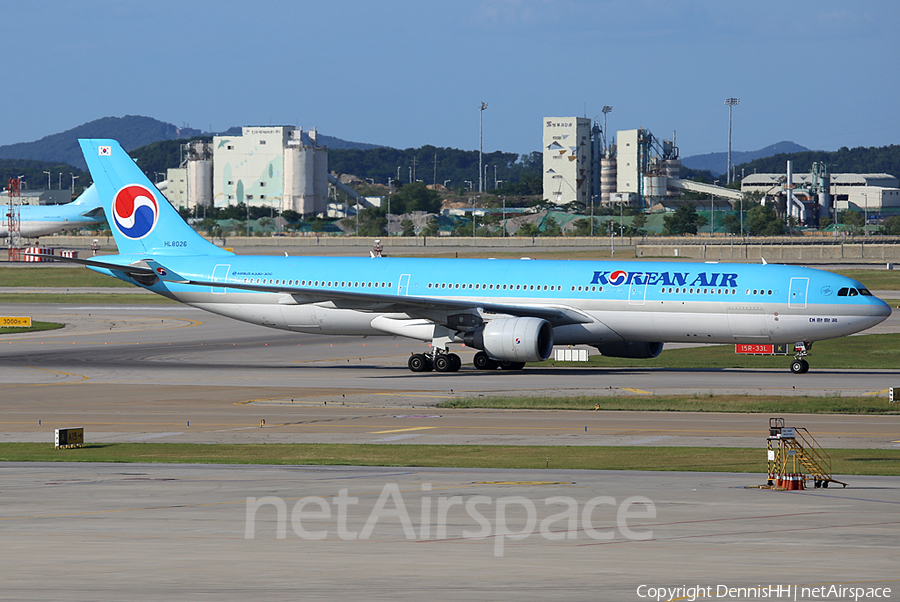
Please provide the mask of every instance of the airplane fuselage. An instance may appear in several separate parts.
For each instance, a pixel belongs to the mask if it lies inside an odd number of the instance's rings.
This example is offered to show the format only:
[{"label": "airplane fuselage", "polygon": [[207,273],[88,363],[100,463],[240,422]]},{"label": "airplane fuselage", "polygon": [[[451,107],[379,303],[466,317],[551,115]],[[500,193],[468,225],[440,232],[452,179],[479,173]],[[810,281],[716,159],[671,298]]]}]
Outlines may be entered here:
[{"label": "airplane fuselage", "polygon": [[[224,287],[200,287],[161,281],[147,288],[204,310],[264,326],[301,332],[337,335],[374,335],[397,334],[396,329],[385,330],[384,320],[413,320],[413,316],[391,310],[388,298],[396,296],[423,299],[468,301],[474,307],[485,304],[566,308],[584,316],[582,323],[553,326],[555,344],[593,344],[622,341],[709,343],[786,343],[833,338],[857,332],[880,322],[890,313],[890,308],[849,279],[828,272],[791,266],[671,262],[615,261],[581,261],[290,257],[174,257],[164,259],[166,266],[189,278],[238,285],[284,287],[285,292],[257,292]],[[352,302],[319,301],[286,289],[304,289],[385,295],[386,311],[379,311],[377,304],[356,308]]]}]

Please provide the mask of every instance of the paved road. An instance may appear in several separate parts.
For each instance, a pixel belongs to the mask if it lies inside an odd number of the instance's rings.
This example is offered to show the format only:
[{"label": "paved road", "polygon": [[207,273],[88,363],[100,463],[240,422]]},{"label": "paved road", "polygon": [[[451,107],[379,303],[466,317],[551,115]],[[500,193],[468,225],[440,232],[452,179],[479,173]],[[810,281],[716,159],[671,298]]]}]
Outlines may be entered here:
[{"label": "paved road", "polygon": [[[898,599],[900,488],[895,478],[854,477],[852,488],[783,492],[756,489],[759,477],[716,473],[649,473],[590,471],[244,466],[50,464],[1,464],[0,546],[4,598],[23,600],[387,600],[646,600],[647,587],[711,587],[711,600],[718,588],[839,586],[891,588],[890,599]],[[797,590],[797,598],[783,590],[781,599],[822,600]],[[760,594],[726,599],[758,599]],[[683,590],[675,599],[690,599]]]},{"label": "paved road", "polygon": [[[619,445],[764,445],[766,415],[611,412],[546,412],[433,409],[438,401],[481,395],[532,394],[559,396],[687,393],[821,395],[878,394],[900,382],[900,370],[817,370],[801,377],[784,370],[550,369],[482,372],[467,368],[457,374],[413,374],[405,368],[406,357],[418,344],[401,339],[298,335],[249,325],[180,306],[129,307],[50,305],[29,307],[33,317],[70,324],[64,330],[4,337],[0,343],[1,440],[49,440],[54,427],[84,425],[92,441],[144,440],[218,442],[222,441],[468,443]],[[894,447],[900,439],[900,417],[809,416],[798,420],[831,447]],[[0,313],[15,307],[0,306]]]}]

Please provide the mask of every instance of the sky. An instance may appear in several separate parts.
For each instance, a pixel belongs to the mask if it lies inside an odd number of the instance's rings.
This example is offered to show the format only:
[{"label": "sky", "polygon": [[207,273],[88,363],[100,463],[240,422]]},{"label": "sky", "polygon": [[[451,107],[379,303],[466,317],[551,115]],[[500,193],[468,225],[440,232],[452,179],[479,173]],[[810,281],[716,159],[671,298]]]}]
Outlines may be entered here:
[{"label": "sky", "polygon": [[404,148],[430,145],[472,150],[479,147],[479,107],[483,101],[483,150],[523,153],[540,150],[543,117],[600,116],[603,105],[614,107],[608,118],[609,131],[646,128],[659,138],[675,137],[682,157],[728,150],[728,96],[741,99],[733,114],[733,150],[753,151],[785,139],[816,150],[900,143],[900,84],[896,69],[900,48],[900,4],[895,0],[449,0],[69,0],[0,0],[4,23],[2,42],[6,78],[0,98],[0,144],[32,141],[105,116],[141,115],[210,132],[243,125],[295,125],[347,140]]}]

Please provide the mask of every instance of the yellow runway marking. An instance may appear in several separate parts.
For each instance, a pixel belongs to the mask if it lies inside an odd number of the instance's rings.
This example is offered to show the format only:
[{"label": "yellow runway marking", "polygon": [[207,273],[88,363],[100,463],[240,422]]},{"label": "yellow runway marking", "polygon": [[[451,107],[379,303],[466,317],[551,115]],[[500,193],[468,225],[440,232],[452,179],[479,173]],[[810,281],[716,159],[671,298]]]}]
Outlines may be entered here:
[{"label": "yellow runway marking", "polygon": [[626,391],[627,391],[638,394],[647,395],[653,395],[653,393],[649,391],[641,390],[641,389],[626,387],[624,387],[620,389]]},{"label": "yellow runway marking", "polygon": [[423,430],[438,428],[439,427],[426,426],[424,427],[416,427],[397,429],[370,432],[370,434],[381,434],[390,433],[405,432]]},{"label": "yellow runway marking", "polygon": [[889,393],[889,389],[885,389],[880,391],[868,392],[862,393],[863,396],[878,396],[882,394],[887,394]]},{"label": "yellow runway marking", "polygon": [[449,393],[445,395],[430,395],[420,394],[398,393],[374,393],[375,395],[396,397],[401,395],[404,397],[411,397],[434,398],[438,398],[443,399],[450,395]]}]

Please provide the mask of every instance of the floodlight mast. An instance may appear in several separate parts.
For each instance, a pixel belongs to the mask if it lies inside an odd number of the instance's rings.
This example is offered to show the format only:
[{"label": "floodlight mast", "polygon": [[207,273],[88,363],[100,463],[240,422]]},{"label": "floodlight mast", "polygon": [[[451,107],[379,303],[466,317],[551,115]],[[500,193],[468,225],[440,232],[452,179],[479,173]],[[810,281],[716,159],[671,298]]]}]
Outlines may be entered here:
[{"label": "floodlight mast", "polygon": [[483,113],[488,105],[485,101],[480,104],[480,121],[479,144],[479,193],[483,193],[483,117]]},{"label": "floodlight mast", "polygon": [[732,173],[731,175],[732,167],[732,113],[733,107],[739,104],[739,98],[732,97],[725,99],[725,103],[729,108],[729,120],[728,143],[727,179],[726,180],[729,185],[732,181]]},{"label": "floodlight mast", "polygon": [[607,105],[602,108],[602,112],[604,116],[604,125],[602,135],[603,135],[604,149],[603,148],[604,155],[608,157],[607,151],[608,147],[607,142],[607,115],[613,110],[612,106]]}]

